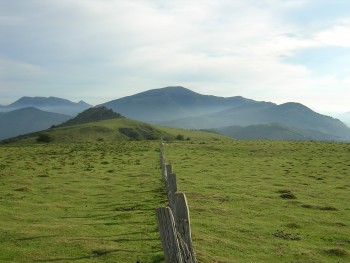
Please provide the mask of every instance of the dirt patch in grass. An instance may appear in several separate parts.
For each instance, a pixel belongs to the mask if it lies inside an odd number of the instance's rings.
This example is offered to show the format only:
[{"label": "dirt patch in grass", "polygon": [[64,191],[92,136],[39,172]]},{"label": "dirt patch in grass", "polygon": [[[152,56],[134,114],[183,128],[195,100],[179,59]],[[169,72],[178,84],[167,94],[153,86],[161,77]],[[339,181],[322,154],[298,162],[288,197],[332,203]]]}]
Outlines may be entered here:
[{"label": "dirt patch in grass", "polygon": [[278,193],[280,193],[280,198],[285,199],[297,199],[297,198],[293,192],[289,190],[279,190]]},{"label": "dirt patch in grass", "polygon": [[301,227],[299,224],[295,223],[288,223],[290,224],[286,224],[286,228],[287,227],[291,229],[300,229]]},{"label": "dirt patch in grass", "polygon": [[278,230],[272,235],[275,237],[280,238],[286,240],[297,241],[301,240],[301,238],[298,233],[294,234],[290,233],[287,233],[282,230]]}]

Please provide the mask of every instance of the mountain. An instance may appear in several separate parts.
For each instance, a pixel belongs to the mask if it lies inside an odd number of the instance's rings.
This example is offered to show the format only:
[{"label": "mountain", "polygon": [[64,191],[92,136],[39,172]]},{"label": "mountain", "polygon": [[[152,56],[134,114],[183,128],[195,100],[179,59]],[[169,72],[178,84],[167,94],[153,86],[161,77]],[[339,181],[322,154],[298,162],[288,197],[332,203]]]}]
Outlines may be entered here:
[{"label": "mountain", "polygon": [[13,143],[21,144],[24,143],[48,143],[52,142],[57,143],[85,143],[108,142],[134,140],[158,140],[163,139],[168,140],[216,140],[231,140],[225,136],[201,131],[192,131],[166,127],[161,127],[152,125],[138,121],[128,119],[103,107],[97,107],[83,112],[76,117],[66,122],[62,125],[55,126],[43,131],[31,133],[8,139],[1,141],[2,144]]},{"label": "mountain", "polygon": [[187,117],[219,112],[232,107],[237,107],[245,105],[253,105],[258,102],[238,96],[236,97],[226,98],[207,95],[202,95],[185,88],[176,86],[150,90],[130,96],[118,99],[101,104],[116,111],[129,118],[149,122],[157,123]]},{"label": "mountain", "polygon": [[218,128],[230,126],[248,126],[252,125],[276,123],[301,131],[308,138],[316,140],[335,140],[339,141],[350,140],[350,129],[343,123],[339,120],[331,117],[320,114],[299,103],[295,103],[291,102],[279,105],[269,102],[261,102],[248,99],[239,96],[226,98],[199,94],[182,87],[167,87],[165,88],[151,90],[108,102],[103,104],[105,106],[119,112],[129,118],[167,126],[194,129],[205,129]]},{"label": "mountain", "polygon": [[168,125],[174,127],[182,127],[199,129],[220,128],[230,126],[246,126],[262,124],[278,123],[284,126],[290,127],[300,131],[309,138],[315,140],[323,140],[350,141],[350,129],[343,123],[337,119],[317,113],[303,105],[298,103],[286,103],[279,105],[274,105],[258,104],[251,106],[245,106],[236,108],[232,108],[221,112],[197,117],[185,118],[163,123],[164,125]]},{"label": "mountain", "polygon": [[80,112],[81,112],[88,108],[93,107],[83,101],[76,103],[65,99],[54,97],[23,97],[11,104],[6,106],[3,106],[0,110],[5,111],[10,111],[23,108],[32,107],[37,108],[44,111],[58,113],[67,115],[74,116]]},{"label": "mountain", "polygon": [[72,117],[66,115],[48,112],[47,112],[31,107],[27,108],[23,108],[8,112],[0,112],[0,140],[1,140],[19,135],[37,131],[46,129],[54,125],[59,124],[67,120]]}]

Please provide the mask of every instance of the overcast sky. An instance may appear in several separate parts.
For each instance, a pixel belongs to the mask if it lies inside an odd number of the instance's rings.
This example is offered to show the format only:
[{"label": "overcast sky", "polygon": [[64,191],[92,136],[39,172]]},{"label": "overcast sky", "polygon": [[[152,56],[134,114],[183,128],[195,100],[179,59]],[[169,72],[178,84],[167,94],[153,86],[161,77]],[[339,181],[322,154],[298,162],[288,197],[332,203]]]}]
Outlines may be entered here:
[{"label": "overcast sky", "polygon": [[0,0],[0,104],[8,104],[24,96],[55,96],[76,101],[83,100],[94,105],[143,91],[167,86],[180,85],[199,93],[228,97],[238,95],[257,100],[271,101],[279,104],[290,101],[299,102],[321,112],[350,112],[350,1],[344,0],[141,0]]}]

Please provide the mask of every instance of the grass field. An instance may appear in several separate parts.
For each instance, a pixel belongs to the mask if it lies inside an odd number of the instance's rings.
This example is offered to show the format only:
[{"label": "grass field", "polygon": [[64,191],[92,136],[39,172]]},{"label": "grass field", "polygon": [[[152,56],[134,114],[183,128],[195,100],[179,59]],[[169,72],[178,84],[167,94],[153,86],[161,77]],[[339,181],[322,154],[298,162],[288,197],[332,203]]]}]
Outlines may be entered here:
[{"label": "grass field", "polygon": [[155,208],[165,204],[166,197],[162,186],[159,162],[159,142],[122,142],[118,143],[41,145],[9,146],[0,146],[0,182],[1,186],[0,205],[0,262],[151,262],[162,262],[163,255],[156,223]]},{"label": "grass field", "polygon": [[[306,142],[259,142],[220,140],[214,136],[211,141],[202,134],[194,139],[193,133],[189,132],[183,136],[192,138],[188,141],[165,143],[166,158],[173,163],[178,180],[178,189],[186,193],[189,205],[194,249],[200,262],[349,262],[350,258],[350,191],[350,144]],[[118,142],[6,145],[0,147],[0,262],[164,262],[163,255],[156,224],[155,207],[166,205],[166,196],[162,181],[159,160],[159,142],[139,141]]]},{"label": "grass field", "polygon": [[229,143],[225,142],[203,143],[169,143],[165,148],[168,159],[172,161],[178,178],[178,189],[186,193],[189,204],[194,248],[200,262],[350,262],[350,208],[349,204],[350,194],[350,144],[306,142],[251,142],[233,141]]}]

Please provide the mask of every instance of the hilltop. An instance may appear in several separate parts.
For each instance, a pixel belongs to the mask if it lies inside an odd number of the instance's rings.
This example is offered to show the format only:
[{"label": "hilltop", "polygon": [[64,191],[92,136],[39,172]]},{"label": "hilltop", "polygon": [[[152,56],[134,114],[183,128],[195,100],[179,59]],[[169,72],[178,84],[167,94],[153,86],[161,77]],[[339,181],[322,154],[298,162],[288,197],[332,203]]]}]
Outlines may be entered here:
[{"label": "hilltop", "polygon": [[57,126],[58,127],[70,126],[100,121],[113,119],[124,118],[121,114],[117,113],[112,110],[102,106],[103,107],[100,107],[90,108],[77,115],[77,116]]},{"label": "hilltop", "polygon": [[198,140],[202,139],[209,140],[228,140],[226,136],[200,131],[191,131],[182,129],[157,126],[126,118],[120,114],[104,107],[97,107],[86,110],[75,117],[60,125],[54,126],[49,129],[12,138],[2,141],[2,143],[15,143],[19,144],[26,143],[35,143],[39,142],[48,143],[71,143],[94,142],[109,142],[133,140],[158,140],[162,139],[170,141],[173,140]]}]

